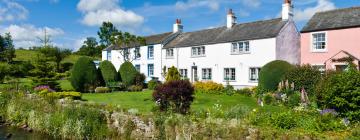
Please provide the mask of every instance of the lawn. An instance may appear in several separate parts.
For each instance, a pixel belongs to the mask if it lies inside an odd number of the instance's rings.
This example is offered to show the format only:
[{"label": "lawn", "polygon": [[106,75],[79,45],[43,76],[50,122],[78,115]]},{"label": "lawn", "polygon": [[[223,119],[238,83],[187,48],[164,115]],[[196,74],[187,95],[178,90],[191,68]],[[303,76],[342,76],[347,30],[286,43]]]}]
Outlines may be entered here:
[{"label": "lawn", "polygon": [[[105,104],[115,105],[125,109],[136,109],[140,111],[138,112],[145,113],[149,113],[155,105],[154,101],[152,99],[152,91],[145,91],[143,92],[118,92],[106,94],[83,94],[82,97],[84,99],[94,103]],[[221,109],[225,111],[235,106],[242,106],[247,107],[250,109],[261,108],[257,104],[255,98],[241,95],[236,95],[230,96],[226,95],[204,94],[200,93],[195,95],[195,99],[191,107],[192,111],[213,109],[216,104],[221,105]],[[276,106],[268,106],[266,105],[260,109],[268,110],[272,112],[285,110],[285,108]]]}]

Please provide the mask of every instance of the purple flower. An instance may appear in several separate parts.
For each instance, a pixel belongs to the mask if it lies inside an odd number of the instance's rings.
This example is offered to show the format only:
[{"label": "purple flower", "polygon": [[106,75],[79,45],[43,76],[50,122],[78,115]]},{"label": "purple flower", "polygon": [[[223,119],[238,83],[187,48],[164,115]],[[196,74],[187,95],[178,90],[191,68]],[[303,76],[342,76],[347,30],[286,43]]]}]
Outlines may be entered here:
[{"label": "purple flower", "polygon": [[47,85],[41,85],[34,88],[34,90],[38,92],[45,90],[49,91],[50,92],[56,92]]},{"label": "purple flower", "polygon": [[330,114],[335,116],[339,114],[333,109],[323,109],[325,110],[321,110],[320,113],[321,115],[325,115]]}]

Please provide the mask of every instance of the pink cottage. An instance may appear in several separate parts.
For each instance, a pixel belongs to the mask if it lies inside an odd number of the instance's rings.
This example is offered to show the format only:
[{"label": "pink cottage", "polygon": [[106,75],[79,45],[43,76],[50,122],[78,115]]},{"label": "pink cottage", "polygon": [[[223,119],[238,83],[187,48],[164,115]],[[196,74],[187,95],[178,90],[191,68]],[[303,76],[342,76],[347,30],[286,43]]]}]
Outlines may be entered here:
[{"label": "pink cottage", "polygon": [[335,10],[316,13],[302,30],[301,33],[301,64],[309,64],[321,70],[329,69],[342,70],[346,69],[349,60],[353,61],[358,67],[360,70],[360,7],[351,7],[353,8],[339,9]]}]

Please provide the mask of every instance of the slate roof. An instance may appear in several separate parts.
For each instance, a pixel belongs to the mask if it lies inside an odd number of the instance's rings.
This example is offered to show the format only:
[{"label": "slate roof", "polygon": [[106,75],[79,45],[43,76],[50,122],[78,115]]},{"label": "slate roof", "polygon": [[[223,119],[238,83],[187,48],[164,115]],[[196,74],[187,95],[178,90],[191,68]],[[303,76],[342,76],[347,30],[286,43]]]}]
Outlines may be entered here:
[{"label": "slate roof", "polygon": [[[171,32],[165,32],[167,33],[163,33],[154,35],[146,36],[144,37],[146,41],[146,45],[151,45],[160,44],[168,38],[174,33]],[[106,51],[109,50],[117,50],[121,48],[130,48],[140,46],[140,43],[132,43],[128,45],[117,46],[111,45],[113,46],[108,47],[105,49]]]},{"label": "slate roof", "polygon": [[350,8],[340,9],[328,11],[320,12],[316,13],[309,21],[305,27],[303,28],[301,32],[303,33],[307,32],[320,31],[338,29],[351,28],[356,27],[360,27],[360,7],[352,7]]},{"label": "slate roof", "polygon": [[164,48],[186,47],[193,46],[212,44],[240,41],[259,39],[271,38],[276,37],[287,22],[282,20],[280,17],[276,19],[266,20],[253,22],[234,25],[230,30],[225,26],[216,28],[197,31],[193,32],[189,32],[183,33],[179,35],[173,40],[164,46]]}]

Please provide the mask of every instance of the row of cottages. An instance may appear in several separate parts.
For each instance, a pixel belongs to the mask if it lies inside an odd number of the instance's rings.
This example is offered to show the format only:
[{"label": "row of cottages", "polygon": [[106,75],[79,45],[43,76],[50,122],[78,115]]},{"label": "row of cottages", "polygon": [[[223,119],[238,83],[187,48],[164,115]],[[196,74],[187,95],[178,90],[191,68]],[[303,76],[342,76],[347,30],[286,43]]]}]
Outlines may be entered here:
[{"label": "row of cottages", "polygon": [[349,60],[358,65],[360,70],[360,7],[351,7],[353,8],[339,9],[330,11],[320,12],[314,15],[307,24],[301,31],[301,64],[310,64],[322,71],[328,69],[343,70],[347,68],[347,64]]},{"label": "row of cottages", "polygon": [[178,68],[182,78],[187,79],[193,82],[198,81],[212,81],[224,84],[229,84],[237,88],[253,86],[257,85],[260,69],[266,64],[274,60],[285,60],[292,64],[300,64],[300,35],[293,20],[293,6],[290,0],[285,0],[282,11],[282,18],[266,20],[237,24],[235,16],[231,9],[227,14],[227,24],[222,27],[191,32],[183,32],[183,27],[181,20],[177,20],[173,27],[173,32],[166,33],[155,35],[145,37],[146,41],[146,46],[125,46],[127,47],[112,46],[106,49],[102,52],[103,60],[110,60],[115,66],[117,70],[124,61],[121,51],[125,50],[131,53],[137,54],[137,51],[141,55],[132,55],[133,59],[132,62],[138,71],[147,75],[147,81],[155,78],[164,81],[164,70],[172,66],[174,66]]}]

